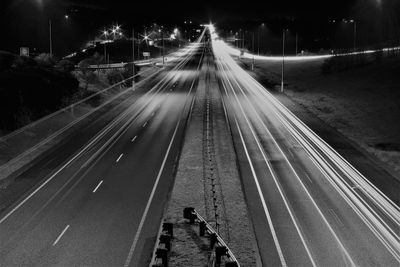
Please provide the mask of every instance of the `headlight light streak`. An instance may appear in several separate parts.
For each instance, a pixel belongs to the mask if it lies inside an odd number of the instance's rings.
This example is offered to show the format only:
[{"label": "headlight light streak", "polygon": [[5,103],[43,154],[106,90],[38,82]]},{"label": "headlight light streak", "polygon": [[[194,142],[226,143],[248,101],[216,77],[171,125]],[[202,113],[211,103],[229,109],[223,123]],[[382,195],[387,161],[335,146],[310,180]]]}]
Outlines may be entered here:
[{"label": "headlight light streak", "polygon": [[[376,187],[363,175],[353,166],[317,135],[281,103],[259,83],[242,69],[236,63],[229,54],[237,51],[216,38],[215,32],[212,36],[214,53],[223,64],[221,62],[220,69],[223,75],[227,75],[225,72],[230,72],[231,77],[240,88],[243,87],[272,108],[274,114],[304,149],[323,175],[367,226],[390,252],[396,260],[400,262],[400,239],[399,235],[400,223],[400,208]],[[372,53],[377,51],[366,51],[366,53]],[[300,61],[302,57],[296,57]],[[327,57],[333,56],[331,55],[324,55]]]}]

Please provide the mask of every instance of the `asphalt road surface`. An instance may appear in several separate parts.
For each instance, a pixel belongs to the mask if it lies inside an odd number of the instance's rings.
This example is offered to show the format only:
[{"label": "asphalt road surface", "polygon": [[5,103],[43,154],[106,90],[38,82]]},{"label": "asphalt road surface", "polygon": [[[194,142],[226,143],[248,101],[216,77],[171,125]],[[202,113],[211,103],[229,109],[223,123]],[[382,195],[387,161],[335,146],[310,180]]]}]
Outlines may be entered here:
[{"label": "asphalt road surface", "polygon": [[[45,266],[50,265],[73,266],[147,266],[173,181],[174,171],[181,146],[186,124],[191,111],[201,64],[207,44],[199,42],[194,44],[176,66],[168,68],[154,80],[152,86],[138,95],[124,111],[74,153],[73,144],[67,142],[53,151],[24,173],[22,177],[43,176],[43,180],[0,215],[0,266]],[[262,266],[400,266],[400,208],[394,203],[280,103],[259,84],[240,68],[227,52],[226,44],[219,40],[211,28],[212,44],[220,84],[211,90],[221,90],[224,107],[234,142],[250,216],[252,220]],[[83,135],[73,136],[78,144]]]},{"label": "asphalt road surface", "polygon": [[[145,266],[149,260],[172,184],[175,165],[180,149],[187,120],[190,113],[197,84],[198,70],[203,58],[204,44],[200,41],[192,44],[178,62],[169,67],[153,82],[154,86],[136,96],[131,105],[86,143],[77,152],[70,148],[73,144],[66,143],[58,147],[20,176],[26,179],[35,176],[44,176],[41,183],[29,191],[14,204],[2,212],[0,219],[0,266],[46,266],[50,265],[67,266]],[[70,142],[81,143],[80,138],[86,137],[83,132],[82,136],[76,134]]]},{"label": "asphalt road surface", "polygon": [[[248,206],[253,222],[258,245],[263,266],[400,266],[400,260],[400,215],[399,208],[327,144],[317,136],[240,67],[236,63],[228,53],[227,45],[213,35],[213,47],[217,65],[220,72],[220,85],[238,156]],[[398,183],[392,185],[399,187]]]}]

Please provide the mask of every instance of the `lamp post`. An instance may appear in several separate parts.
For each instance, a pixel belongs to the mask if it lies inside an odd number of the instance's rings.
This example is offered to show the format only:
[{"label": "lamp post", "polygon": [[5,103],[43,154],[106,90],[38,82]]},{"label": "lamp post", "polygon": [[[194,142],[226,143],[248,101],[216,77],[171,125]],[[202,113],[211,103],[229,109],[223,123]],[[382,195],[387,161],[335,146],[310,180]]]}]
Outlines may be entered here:
[{"label": "lamp post", "polygon": [[[132,60],[133,72],[133,76],[135,76],[135,63],[134,65],[135,57],[135,48],[134,33],[134,28],[132,28]],[[133,77],[132,84],[134,83],[134,79]]]},{"label": "lamp post", "polygon": [[252,70],[254,70],[255,61],[254,54],[254,41],[255,35],[253,31],[252,38],[252,49],[253,53],[252,51],[253,56],[252,63]]},{"label": "lamp post", "polygon": [[54,56],[53,55],[53,51],[52,36],[52,22],[50,18],[49,21],[49,49],[50,57]]},{"label": "lamp post", "polygon": [[282,62],[281,79],[281,90],[280,90],[282,94],[284,91],[284,65],[285,61],[284,63],[285,57],[285,31],[287,30],[283,29],[282,46]]},{"label": "lamp post", "polygon": [[357,24],[356,20],[351,20],[353,23],[353,51],[356,52],[356,41],[357,37],[356,39],[357,35]]},{"label": "lamp post", "polygon": [[259,56],[260,54],[260,40],[261,36],[260,32],[260,28],[262,28],[266,25],[263,23],[258,27],[258,39],[257,37],[258,44],[257,46],[258,52],[257,52]]},{"label": "lamp post", "polygon": [[159,31],[159,33],[161,33],[162,42],[162,46],[161,51],[162,56],[163,68],[165,65],[164,50],[164,37],[163,32],[160,28]]}]

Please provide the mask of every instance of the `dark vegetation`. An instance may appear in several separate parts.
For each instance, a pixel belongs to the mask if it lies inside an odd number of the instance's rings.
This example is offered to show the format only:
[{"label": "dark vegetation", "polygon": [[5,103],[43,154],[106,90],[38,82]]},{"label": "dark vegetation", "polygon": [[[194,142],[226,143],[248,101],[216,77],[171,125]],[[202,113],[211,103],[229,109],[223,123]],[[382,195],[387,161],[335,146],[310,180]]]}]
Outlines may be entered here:
[{"label": "dark vegetation", "polygon": [[385,58],[395,56],[400,54],[400,50],[394,50],[390,51],[381,51],[373,53],[367,54],[369,53],[362,54],[350,55],[336,56],[329,58],[325,60],[321,67],[321,74],[327,74],[339,72],[352,69],[362,67],[371,64],[381,62],[383,57]]},{"label": "dark vegetation", "polygon": [[[92,95],[98,90],[120,82],[132,76],[132,65],[128,65],[122,70],[115,70],[98,72],[87,68],[90,65],[104,64],[104,60],[103,56],[96,52],[78,63],[78,69],[75,69],[75,64],[73,60],[58,60],[48,54],[41,54],[33,58],[19,56],[8,52],[0,51],[0,133],[6,133],[15,130],[40,118],[78,101]],[[98,94],[86,103],[92,106],[98,106],[101,101],[102,96]],[[122,85],[126,86],[130,86],[133,82],[129,80]],[[135,66],[137,74],[139,71],[139,67]]]},{"label": "dark vegetation", "polygon": [[74,66],[71,62],[64,60],[60,60],[56,65],[56,61],[47,54],[41,54],[34,59],[15,55],[7,52],[0,52],[0,130],[5,131],[11,131],[52,112],[58,109],[67,103],[78,90],[78,81],[71,73]]}]

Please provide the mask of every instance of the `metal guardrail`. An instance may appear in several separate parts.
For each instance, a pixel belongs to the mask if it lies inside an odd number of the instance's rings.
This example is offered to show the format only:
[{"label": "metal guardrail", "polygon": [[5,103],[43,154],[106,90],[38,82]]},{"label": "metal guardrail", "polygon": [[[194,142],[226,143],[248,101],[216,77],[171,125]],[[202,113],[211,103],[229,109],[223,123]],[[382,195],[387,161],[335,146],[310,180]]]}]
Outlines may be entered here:
[{"label": "metal guardrail", "polygon": [[228,258],[224,262],[226,267],[241,267],[238,261],[232,252],[227,245],[215,230],[211,226],[195,209],[191,207],[186,207],[183,212],[183,217],[188,220],[190,224],[198,223],[199,227],[199,235],[203,237],[207,234],[209,237],[210,244],[209,247],[213,251],[207,266],[210,267],[220,267],[222,263],[222,258],[224,257]]},{"label": "metal guardrail", "polygon": [[173,237],[173,225],[172,223],[164,222],[160,228],[159,232],[157,236],[157,240],[154,248],[151,261],[149,267],[168,267],[169,253],[171,250],[171,245]]}]

